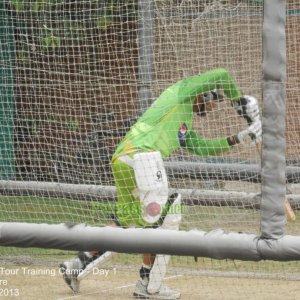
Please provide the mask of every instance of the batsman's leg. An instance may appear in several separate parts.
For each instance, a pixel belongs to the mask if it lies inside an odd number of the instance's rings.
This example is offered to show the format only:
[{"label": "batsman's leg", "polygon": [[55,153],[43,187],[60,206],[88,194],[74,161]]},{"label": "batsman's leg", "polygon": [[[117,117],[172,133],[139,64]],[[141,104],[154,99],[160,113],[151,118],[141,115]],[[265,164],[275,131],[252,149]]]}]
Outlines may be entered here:
[{"label": "batsman's leg", "polygon": [[90,263],[82,270],[77,277],[77,280],[80,281],[90,274],[91,274],[94,268],[96,268],[104,262],[108,260],[113,256],[113,252],[109,251],[107,251],[101,255],[96,259]]},{"label": "batsman's leg", "polygon": [[[140,271],[140,275],[141,279],[137,283],[134,293],[135,297],[139,298],[143,297],[147,299],[176,299],[180,298],[180,292],[173,290],[162,284],[164,278],[167,271],[167,267],[170,259],[170,255],[159,255],[161,254],[155,256],[155,259],[151,269],[143,266]],[[166,214],[161,216],[161,220],[162,224],[159,228],[167,229],[178,230],[181,220],[181,194],[174,194],[169,197],[167,205],[167,210]]]},{"label": "batsman's leg", "polygon": [[135,298],[142,299],[153,299],[172,300],[179,299],[180,297],[180,292],[175,291],[171,289],[164,285],[161,285],[159,291],[153,294],[151,294],[147,291],[147,287],[149,283],[149,275],[150,269],[142,267],[140,270],[140,274],[141,278],[138,281],[135,288],[134,294],[133,294]]},{"label": "batsman's leg", "polygon": [[[78,257],[72,259],[68,261],[64,262],[60,264],[60,272],[63,274],[63,278],[66,283],[71,289],[75,293],[79,293],[80,281],[91,273],[92,273],[93,269],[95,268],[112,257],[114,253],[110,251],[105,251],[107,252],[101,251],[85,252],[81,251],[83,252],[79,252]],[[116,227],[121,225],[115,215],[111,216],[113,222],[111,226]]]},{"label": "batsman's leg", "polygon": [[60,273],[64,274],[63,275],[63,278],[66,283],[74,293],[78,293],[79,291],[79,283],[77,279],[78,274],[80,273],[83,268],[83,264],[79,257],[77,257],[65,262],[64,262],[59,265],[60,269]]},{"label": "batsman's leg", "polygon": [[63,274],[63,278],[66,283],[71,289],[75,293],[79,292],[80,285],[80,281],[85,277],[92,272],[93,268],[97,266],[107,260],[112,256],[112,252],[103,252],[79,252],[78,257],[72,259],[64,262],[60,264],[60,272]]},{"label": "batsman's leg", "polygon": [[[181,194],[174,194],[169,197],[167,205],[168,205],[168,210],[166,215],[162,217],[162,225],[159,227],[163,229],[179,230],[179,226],[181,222]],[[159,253],[156,257],[150,273],[149,282],[147,289],[149,293],[157,293],[161,287],[162,281],[167,271],[167,266],[170,259],[170,255],[160,255]]]}]

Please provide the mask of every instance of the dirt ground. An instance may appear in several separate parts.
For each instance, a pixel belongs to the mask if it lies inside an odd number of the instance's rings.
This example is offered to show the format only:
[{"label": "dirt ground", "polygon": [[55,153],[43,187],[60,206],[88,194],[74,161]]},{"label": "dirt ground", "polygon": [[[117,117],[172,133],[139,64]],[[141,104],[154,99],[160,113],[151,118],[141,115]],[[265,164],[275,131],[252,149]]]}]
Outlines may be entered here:
[{"label": "dirt ground", "polygon": [[[137,272],[120,270],[118,268],[108,269],[97,269],[88,277],[82,281],[80,293],[75,295],[65,284],[60,273],[58,268],[39,266],[30,267],[14,266],[0,267],[0,299],[49,300],[53,299],[58,300],[64,300],[68,299],[81,300],[104,299],[106,300],[133,299],[132,295],[137,277]],[[300,299],[300,283],[296,281],[255,279],[249,278],[232,278],[197,276],[191,276],[176,274],[166,276],[165,282],[168,286],[181,291],[181,299],[186,300],[196,300],[200,299],[213,300],[219,299],[226,300],[230,300],[253,299],[257,300],[266,299],[279,300],[283,299],[288,300],[292,300]]]}]

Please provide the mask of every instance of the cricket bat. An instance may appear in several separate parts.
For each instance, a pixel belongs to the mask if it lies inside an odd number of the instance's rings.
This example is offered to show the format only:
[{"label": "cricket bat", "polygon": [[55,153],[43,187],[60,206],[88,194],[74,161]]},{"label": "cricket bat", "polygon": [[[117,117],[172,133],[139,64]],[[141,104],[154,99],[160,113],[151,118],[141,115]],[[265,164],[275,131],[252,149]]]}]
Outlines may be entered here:
[{"label": "cricket bat", "polygon": [[[296,219],[295,213],[294,212],[287,198],[285,198],[284,207],[285,205],[285,213],[287,217],[288,221],[295,221]],[[257,153],[261,154],[261,145],[260,143],[256,143],[256,147]]]}]

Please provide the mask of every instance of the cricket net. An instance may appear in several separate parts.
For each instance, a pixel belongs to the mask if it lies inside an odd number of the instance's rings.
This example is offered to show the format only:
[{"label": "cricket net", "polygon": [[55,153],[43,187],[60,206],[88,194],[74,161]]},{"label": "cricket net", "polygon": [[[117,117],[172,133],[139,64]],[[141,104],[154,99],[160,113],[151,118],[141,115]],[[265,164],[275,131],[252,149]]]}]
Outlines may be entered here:
[{"label": "cricket net", "polygon": [[[115,148],[138,118],[168,86],[185,77],[198,74],[214,68],[226,68],[236,80],[243,94],[256,96],[262,109],[262,77],[263,1],[255,0],[150,0],[61,1],[7,0],[0,4],[1,21],[0,34],[1,49],[0,140],[0,214],[2,222],[53,223],[86,223],[92,226],[104,226],[111,223],[111,217],[116,211],[116,199],[110,161]],[[209,231],[220,228],[229,231],[260,234],[261,155],[254,145],[237,145],[229,152],[215,156],[199,157],[180,149],[164,160],[171,191],[180,191],[183,197],[183,219],[180,229]],[[168,275],[172,286],[181,288],[183,299],[215,299],[221,295],[223,299],[259,299],[288,297],[282,286],[288,286],[289,290],[295,291],[294,282],[300,278],[298,262],[221,260],[199,257],[197,261],[187,256],[173,256],[171,261]],[[299,26],[300,6],[297,1],[289,0],[286,7],[286,50],[287,60],[286,101],[286,155],[287,197],[298,217],[300,187],[299,183],[300,169],[298,154],[300,127],[298,114],[300,104],[297,98],[300,89],[299,82]],[[17,284],[26,294],[26,280],[33,284],[34,270],[44,278],[49,289],[44,299],[68,297],[62,286],[59,296],[50,288],[56,285],[56,277],[51,275],[51,269],[58,278],[57,263],[72,256],[76,252],[30,248],[0,247],[1,261],[4,267],[0,273],[7,277],[9,272],[21,270],[8,284]],[[118,254],[102,268],[111,271],[107,278],[98,273],[82,284],[84,293],[93,299],[104,291],[114,299],[119,299],[118,291],[128,290],[127,283],[136,281],[141,260],[137,254]],[[218,108],[199,121],[196,117],[193,128],[207,139],[233,135],[247,127],[245,120],[238,116],[228,100],[218,103]],[[286,234],[299,235],[299,223],[299,218],[284,225]],[[100,292],[98,285],[100,280],[103,285]],[[114,288],[108,285],[115,280]],[[290,300],[297,296],[293,291]]]}]

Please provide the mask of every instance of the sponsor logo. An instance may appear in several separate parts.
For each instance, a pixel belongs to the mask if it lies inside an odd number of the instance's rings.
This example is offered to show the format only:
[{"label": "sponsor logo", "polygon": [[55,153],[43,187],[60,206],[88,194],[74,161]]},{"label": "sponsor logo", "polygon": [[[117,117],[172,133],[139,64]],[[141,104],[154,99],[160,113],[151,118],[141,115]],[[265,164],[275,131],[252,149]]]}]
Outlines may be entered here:
[{"label": "sponsor logo", "polygon": [[156,173],[156,180],[154,181],[158,182],[162,182],[162,173],[159,169]]},{"label": "sponsor logo", "polygon": [[178,136],[179,142],[181,146],[184,146],[185,142],[185,137],[188,130],[188,128],[186,124],[185,123],[181,124],[181,125],[178,132]]}]

